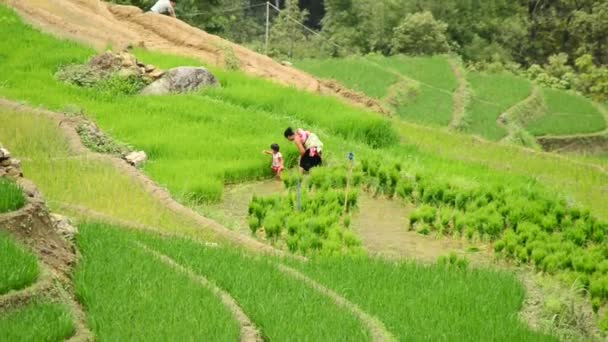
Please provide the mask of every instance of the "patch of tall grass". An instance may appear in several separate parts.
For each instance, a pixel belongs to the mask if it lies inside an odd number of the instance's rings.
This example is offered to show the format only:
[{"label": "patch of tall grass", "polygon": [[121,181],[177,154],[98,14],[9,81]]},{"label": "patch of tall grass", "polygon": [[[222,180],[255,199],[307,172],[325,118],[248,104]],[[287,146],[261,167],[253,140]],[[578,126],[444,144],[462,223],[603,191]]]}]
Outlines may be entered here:
[{"label": "patch of tall grass", "polygon": [[389,87],[398,81],[398,77],[392,73],[365,62],[365,57],[351,57],[349,58],[309,59],[294,62],[295,66],[318,77],[326,79],[332,79],[337,81],[349,88],[363,93],[369,96],[379,99],[384,98],[387,94]]},{"label": "patch of tall grass", "polygon": [[36,256],[22,247],[10,236],[6,233],[0,231],[0,295],[4,294],[12,290],[20,290],[34,283],[38,277],[40,271]]},{"label": "patch of tall grass", "polygon": [[87,324],[97,339],[110,341],[129,340],[162,341],[173,340],[199,340],[232,341],[239,340],[239,326],[227,308],[210,291],[187,276],[155,259],[135,244],[133,239],[118,229],[114,229],[102,224],[81,225],[76,243],[83,256],[73,276],[77,297],[84,307],[87,314]]},{"label": "patch of tall grass", "polygon": [[60,128],[50,119],[40,115],[25,113],[16,113],[0,110],[0,135],[14,155],[20,157],[25,175],[35,183],[52,209],[65,211],[63,204],[82,206],[119,219],[129,220],[171,231],[178,231],[198,234],[200,231],[195,222],[171,212],[161,202],[145,191],[141,185],[109,164],[72,151],[66,138]]},{"label": "patch of tall grass", "polygon": [[0,317],[0,340],[5,341],[58,341],[67,339],[73,334],[75,329],[72,316],[68,308],[61,304],[46,302],[35,302],[26,306],[16,309],[4,312]]},{"label": "patch of tall grass", "polygon": [[[136,232],[99,225],[89,225],[82,228],[78,243],[84,256],[84,262],[76,274],[77,292],[83,300],[97,337],[119,339],[127,338],[137,331],[144,336],[161,340],[165,337],[171,339],[179,337],[189,340],[201,336],[207,340],[235,340],[232,326],[217,319],[219,308],[202,290],[191,285],[190,281],[143,252],[134,242],[139,241],[150,248],[168,256],[183,266],[205,277],[231,295],[268,340],[308,340],[333,341],[343,339],[346,335],[351,340],[367,340],[369,335],[357,319],[348,312],[339,308],[328,298],[278,270],[272,259],[262,256],[248,255],[239,250],[217,247],[206,247],[191,240],[180,238],[163,238],[151,234]],[[195,322],[199,325],[196,329],[188,327]]]},{"label": "patch of tall grass", "polygon": [[472,95],[470,103],[466,111],[466,115],[465,119],[467,131],[493,140],[498,140],[504,137],[507,133],[506,129],[498,125],[497,120],[499,116],[509,108],[528,97],[531,93],[532,87],[530,82],[523,78],[506,73],[494,74],[471,72],[467,75],[467,80],[470,84],[472,89]]},{"label": "patch of tall grass", "polygon": [[544,89],[543,92],[547,106],[547,113],[529,124],[526,129],[536,136],[549,135],[566,135],[591,133],[600,131],[606,129],[606,120],[602,114],[595,108],[591,101],[581,96],[564,91],[551,89]]},{"label": "patch of tall grass", "polygon": [[25,200],[22,189],[14,182],[6,178],[0,178],[0,213],[4,213],[14,211],[21,208],[25,205]]},{"label": "patch of tall grass", "polygon": [[398,339],[404,341],[428,340],[433,341],[480,341],[484,340],[505,341],[555,341],[555,338],[531,331],[518,317],[524,296],[524,290],[513,275],[489,270],[460,268],[449,264],[439,265],[423,265],[410,262],[390,262],[379,259],[357,258],[337,258],[335,259],[317,259],[307,263],[294,263],[295,266],[319,282],[324,284],[361,307],[365,311],[379,318]]}]

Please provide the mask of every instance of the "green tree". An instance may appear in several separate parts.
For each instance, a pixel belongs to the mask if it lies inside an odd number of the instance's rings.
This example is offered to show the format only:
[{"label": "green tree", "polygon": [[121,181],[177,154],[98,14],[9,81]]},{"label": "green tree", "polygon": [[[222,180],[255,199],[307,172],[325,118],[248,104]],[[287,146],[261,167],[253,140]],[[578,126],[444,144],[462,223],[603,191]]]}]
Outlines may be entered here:
[{"label": "green tree", "polygon": [[426,11],[420,13],[410,14],[406,16],[399,26],[394,29],[394,35],[391,43],[392,53],[402,53],[418,55],[444,53],[449,51],[449,45],[446,36],[446,32],[448,25],[435,19],[431,12]]},{"label": "green tree", "polygon": [[293,57],[295,48],[303,44],[308,40],[302,25],[307,19],[308,15],[308,11],[300,9],[298,0],[287,0],[285,9],[281,11],[270,31],[270,45],[271,49],[270,53],[275,56],[284,56]]}]

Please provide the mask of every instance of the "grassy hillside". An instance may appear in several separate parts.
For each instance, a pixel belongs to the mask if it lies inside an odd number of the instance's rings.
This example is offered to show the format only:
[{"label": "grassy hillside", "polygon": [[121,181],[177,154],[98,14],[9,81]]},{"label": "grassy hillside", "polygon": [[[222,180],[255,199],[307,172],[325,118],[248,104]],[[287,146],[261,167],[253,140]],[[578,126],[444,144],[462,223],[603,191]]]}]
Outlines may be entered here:
[{"label": "grassy hillside", "polygon": [[334,79],[368,95],[385,101],[392,107],[399,116],[418,123],[441,126],[448,125],[452,118],[452,92],[457,87],[457,82],[444,55],[429,58],[399,56],[385,57],[379,55],[345,59],[307,60],[295,62],[296,66],[302,69],[320,77]]},{"label": "grassy hillside", "polygon": [[22,165],[25,175],[34,182],[42,192],[50,208],[78,215],[78,211],[70,210],[69,206],[84,207],[119,219],[130,220],[169,231],[176,231],[201,234],[195,223],[173,213],[145,191],[141,185],[134,182],[130,176],[122,174],[109,163],[74,152],[71,148],[61,129],[50,119],[41,115],[10,112],[0,109],[0,137],[13,154],[22,158]]},{"label": "grassy hillside", "polygon": [[497,120],[499,115],[515,104],[523,100],[530,95],[532,88],[531,83],[525,79],[508,74],[499,74],[469,73],[466,78],[470,85],[473,94],[469,106],[466,110],[466,118],[465,120],[468,124],[466,130],[493,140],[498,140],[502,138],[507,134],[506,129],[498,125]]},{"label": "grassy hillside", "polygon": [[[453,119],[453,103],[458,94],[453,94],[459,83],[445,56],[418,57],[396,56],[389,57],[370,55],[370,56],[345,59],[308,60],[296,61],[295,66],[323,78],[331,78],[383,101],[394,110],[395,114],[409,122],[431,126],[447,127]],[[465,76],[469,91],[467,108],[465,108],[464,131],[493,140],[500,140],[508,134],[506,128],[496,122],[499,116],[531,95],[532,85],[526,78],[506,73],[488,73],[471,71]],[[606,119],[591,101],[579,95],[560,90],[544,89],[541,96],[546,105],[547,113],[527,113],[534,118],[524,127],[528,132],[536,136],[549,135],[569,135],[599,132],[606,128]]]},{"label": "grassy hillside", "polygon": [[549,135],[568,135],[590,133],[601,131],[606,128],[606,118],[598,110],[591,101],[582,97],[564,91],[549,89],[544,89],[544,96],[547,106],[547,113],[529,124],[526,129],[536,136]]},{"label": "grassy hillside", "polygon": [[[397,139],[388,122],[371,113],[349,107],[335,98],[321,98],[306,92],[280,86],[234,72],[216,71],[223,87],[196,94],[162,97],[134,97],[112,92],[80,88],[60,82],[52,76],[63,65],[76,62],[84,62],[94,52],[70,42],[59,41],[19,23],[7,27],[11,38],[1,41],[0,49],[13,52],[0,66],[0,70],[7,76],[0,90],[0,95],[29,101],[30,103],[60,110],[68,106],[75,105],[97,120],[102,128],[119,139],[147,152],[151,160],[144,169],[160,183],[167,186],[175,196],[185,200],[214,201],[220,198],[224,183],[262,178],[268,175],[267,160],[258,152],[272,143],[285,141],[281,133],[289,125],[323,128],[319,133],[329,146],[337,139],[363,143],[376,147],[388,146],[395,143]],[[18,22],[14,14],[5,8],[0,8],[0,16]]]}]

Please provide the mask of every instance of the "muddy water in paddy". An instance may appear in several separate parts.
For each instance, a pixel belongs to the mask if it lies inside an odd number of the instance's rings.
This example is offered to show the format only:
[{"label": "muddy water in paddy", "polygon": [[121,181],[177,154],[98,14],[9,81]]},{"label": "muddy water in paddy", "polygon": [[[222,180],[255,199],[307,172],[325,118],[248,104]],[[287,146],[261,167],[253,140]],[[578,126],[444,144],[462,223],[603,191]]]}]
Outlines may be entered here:
[{"label": "muddy water in paddy", "polygon": [[364,193],[359,200],[359,210],[353,219],[353,228],[359,235],[365,248],[370,254],[392,259],[403,258],[415,259],[426,262],[435,262],[438,257],[454,252],[459,255],[465,256],[473,262],[487,260],[487,246],[475,245],[480,252],[466,252],[473,246],[466,241],[440,237],[426,236],[408,230],[409,213],[415,208],[411,205],[407,205],[397,200],[390,200],[382,198],[375,198]]},{"label": "muddy water in paddy", "polygon": [[274,194],[286,192],[283,182],[272,179],[263,181],[225,186],[222,201],[216,204],[200,206],[199,211],[204,214],[222,223],[230,228],[245,234],[250,234],[247,221],[248,213],[248,207],[253,195],[260,196],[268,196]]},{"label": "muddy water in paddy", "polygon": [[[439,256],[447,255],[451,252],[465,256],[473,262],[487,262],[490,258],[488,247],[478,243],[474,245],[480,252],[468,252],[472,246],[468,241],[443,237],[427,236],[408,230],[409,213],[415,208],[398,200],[391,200],[384,198],[374,198],[370,195],[364,193],[359,196],[359,209],[353,217],[352,226],[360,237],[365,248],[369,254],[392,259],[406,258],[419,260],[425,262],[435,262]],[[279,193],[286,193],[282,182],[274,180],[256,182],[226,186],[222,201],[216,204],[203,206],[198,209],[204,214],[243,234],[250,234],[247,221],[249,204],[253,196],[267,196]]]}]

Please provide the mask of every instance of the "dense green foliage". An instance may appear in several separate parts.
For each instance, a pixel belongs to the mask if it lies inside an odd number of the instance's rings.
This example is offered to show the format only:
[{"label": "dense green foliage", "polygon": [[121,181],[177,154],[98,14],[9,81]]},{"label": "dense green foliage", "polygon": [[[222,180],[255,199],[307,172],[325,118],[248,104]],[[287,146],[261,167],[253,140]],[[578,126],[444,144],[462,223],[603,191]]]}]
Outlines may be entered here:
[{"label": "dense green foliage", "polygon": [[394,53],[404,53],[414,55],[429,55],[449,52],[449,47],[445,33],[447,28],[447,24],[435,20],[431,12],[426,11],[420,13],[408,14],[398,26],[394,28],[394,35],[391,42],[391,51]]},{"label": "dense green foliage", "polygon": [[239,335],[239,328],[229,311],[210,291],[178,271],[158,261],[135,244],[133,240],[104,225],[90,224],[80,227],[77,244],[82,256],[74,275],[77,296],[87,312],[88,325],[98,340],[127,340],[138,339],[152,341],[201,339],[224,340],[237,340]]},{"label": "dense green foliage", "polygon": [[0,231],[0,296],[11,290],[19,290],[32,284],[37,279],[39,272],[39,267],[35,255],[18,245],[10,235]]},{"label": "dense green foliage", "polygon": [[606,128],[606,119],[589,100],[560,90],[545,89],[544,96],[547,107],[547,113],[536,120],[532,121],[526,128],[531,133],[535,135],[562,135],[588,133],[598,132]]},{"label": "dense green foliage", "polygon": [[[349,215],[357,208],[358,192],[356,188],[361,183],[361,175],[358,174],[349,179],[347,167],[337,167],[333,168],[316,168],[310,176],[303,179],[296,173],[284,178],[284,183],[289,191],[287,195],[261,198],[254,197],[249,206],[249,226],[254,234],[260,229],[264,230],[265,237],[276,243],[279,239],[290,251],[304,254],[318,252],[324,255],[362,254],[363,250],[359,239],[353,231],[349,229],[351,219]],[[350,187],[346,189],[348,182]]]},{"label": "dense green foliage", "polygon": [[5,312],[0,317],[0,340],[5,341],[60,341],[69,338],[74,332],[74,327],[73,318],[67,307],[56,303],[40,302],[35,302],[26,306]]},{"label": "dense green foliage", "polygon": [[0,179],[0,213],[4,213],[16,210],[20,208],[25,204],[25,200],[22,189],[14,182],[6,178],[2,177]]},{"label": "dense green foliage", "polygon": [[519,320],[517,313],[521,309],[524,293],[523,289],[513,275],[480,269],[459,268],[448,264],[428,266],[405,262],[390,262],[377,259],[321,259],[297,265],[300,269],[360,306],[363,310],[378,317],[399,340],[468,341],[494,340],[499,341],[551,341],[555,338],[532,332]]}]

